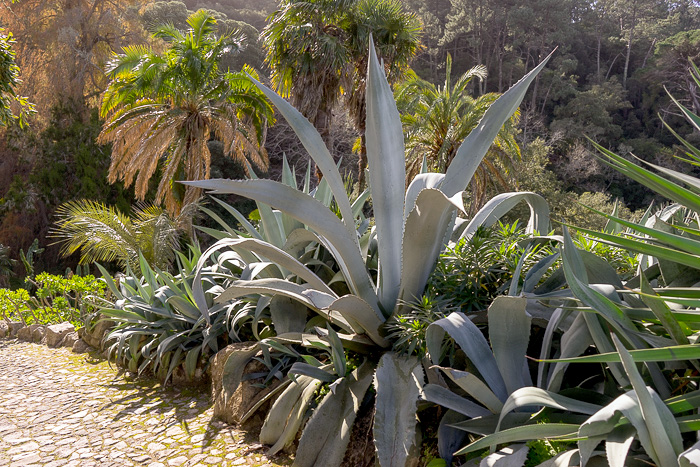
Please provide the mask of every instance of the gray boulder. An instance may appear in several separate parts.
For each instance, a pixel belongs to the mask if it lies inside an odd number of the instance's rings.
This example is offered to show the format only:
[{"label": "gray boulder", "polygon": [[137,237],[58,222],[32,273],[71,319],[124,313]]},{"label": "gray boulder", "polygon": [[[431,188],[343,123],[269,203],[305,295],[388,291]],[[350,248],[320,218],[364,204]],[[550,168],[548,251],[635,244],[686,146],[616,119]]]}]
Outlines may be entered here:
[{"label": "gray boulder", "polygon": [[[229,388],[224,388],[224,371],[228,359],[234,351],[250,352],[251,357],[257,348],[257,343],[251,342],[244,342],[230,345],[216,354],[211,361],[210,366],[212,393],[214,402],[213,413],[214,417],[218,418],[228,423],[240,424],[243,416],[256,404],[280,384],[278,379],[267,387],[261,387],[264,381],[263,377],[248,379],[245,375],[260,374],[265,374],[268,370],[264,364],[256,360],[250,360],[246,363],[244,368],[240,369],[242,373],[238,387],[231,393]],[[245,424],[247,428],[254,429],[262,424],[264,414],[269,407],[269,403],[265,403],[258,411],[257,414],[250,418]]]},{"label": "gray boulder", "polygon": [[91,348],[85,341],[79,338],[75,342],[72,347],[72,352],[78,354],[87,353]]},{"label": "gray boulder", "polygon": [[59,345],[62,347],[65,347],[72,348],[76,342],[79,338],[77,332],[70,332],[64,336]]},{"label": "gray boulder", "polygon": [[53,348],[58,347],[62,340],[68,333],[75,332],[75,328],[71,323],[67,322],[62,323],[53,325],[46,327],[46,345]]},{"label": "gray boulder", "polygon": [[32,338],[32,331],[29,326],[24,326],[17,330],[16,335],[17,339],[18,339],[22,341],[31,342]]},{"label": "gray boulder", "polygon": [[105,336],[115,325],[114,321],[104,319],[100,319],[92,329],[88,330],[87,327],[81,328],[83,331],[80,337],[89,345],[99,350],[104,350],[104,343],[103,341]]},{"label": "gray boulder", "polygon": [[9,337],[16,337],[19,330],[25,327],[25,325],[21,322],[13,322],[9,323],[9,330],[10,332]]},{"label": "gray boulder", "polygon": [[33,324],[29,326],[31,333],[31,341],[35,343],[41,343],[46,333],[45,326],[38,324]]}]

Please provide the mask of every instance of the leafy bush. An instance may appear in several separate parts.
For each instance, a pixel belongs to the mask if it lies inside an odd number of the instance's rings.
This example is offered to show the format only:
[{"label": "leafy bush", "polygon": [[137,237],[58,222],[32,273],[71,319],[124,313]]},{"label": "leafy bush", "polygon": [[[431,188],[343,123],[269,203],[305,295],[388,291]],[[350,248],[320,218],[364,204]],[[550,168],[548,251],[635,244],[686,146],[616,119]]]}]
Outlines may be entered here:
[{"label": "leafy bush", "polygon": [[55,324],[67,321],[72,323],[77,328],[82,327],[90,314],[94,312],[94,300],[98,297],[104,297],[105,284],[91,275],[83,276],[74,274],[67,278],[42,272],[33,279],[29,279],[34,287],[34,291],[31,295],[26,289],[19,289],[14,291],[7,289],[0,289],[0,311],[4,319],[8,321],[21,321],[25,324]]}]

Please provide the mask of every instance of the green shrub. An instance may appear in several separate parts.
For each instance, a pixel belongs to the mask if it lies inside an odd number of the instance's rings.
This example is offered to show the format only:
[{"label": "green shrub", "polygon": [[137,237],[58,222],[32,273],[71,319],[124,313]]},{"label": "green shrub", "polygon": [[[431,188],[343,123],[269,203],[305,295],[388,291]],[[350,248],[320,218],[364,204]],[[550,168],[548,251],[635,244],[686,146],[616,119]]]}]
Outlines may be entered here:
[{"label": "green shrub", "polygon": [[36,290],[31,294],[25,289],[10,290],[6,289],[0,289],[0,313],[5,321],[20,321],[27,325],[32,324],[42,324],[47,325],[69,321],[77,328],[84,326],[86,317],[94,312],[93,298],[104,296],[105,284],[91,275],[84,276],[74,275],[67,278],[42,272],[31,281]]}]

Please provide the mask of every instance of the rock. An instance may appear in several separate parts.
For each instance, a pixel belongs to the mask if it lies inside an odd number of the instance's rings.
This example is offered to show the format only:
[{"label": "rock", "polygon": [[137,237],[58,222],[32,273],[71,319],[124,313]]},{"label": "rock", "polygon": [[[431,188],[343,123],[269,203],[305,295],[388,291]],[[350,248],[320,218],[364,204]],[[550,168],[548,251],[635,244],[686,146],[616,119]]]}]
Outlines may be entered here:
[{"label": "rock", "polygon": [[79,337],[77,332],[68,332],[61,341],[59,345],[59,346],[64,347],[72,348],[74,344],[78,341]]},{"label": "rock", "polygon": [[68,333],[75,332],[75,328],[71,323],[67,322],[62,323],[53,325],[46,327],[46,346],[53,348],[58,347],[60,343],[63,339]]},{"label": "rock", "polygon": [[186,386],[197,386],[206,385],[209,381],[209,374],[200,368],[196,368],[192,379],[188,379],[183,365],[182,364],[175,368],[171,376],[171,382],[173,386],[181,387]]},{"label": "rock", "polygon": [[9,322],[10,337],[16,337],[19,330],[25,327],[25,325],[21,322],[11,322],[10,324]]},{"label": "rock", "polygon": [[[243,416],[260,400],[268,394],[281,383],[278,379],[267,387],[259,387],[264,381],[264,377],[252,379],[246,379],[245,375],[260,373],[267,374],[268,370],[264,364],[256,360],[250,360],[243,370],[243,379],[232,395],[227,399],[223,384],[223,374],[225,365],[230,355],[235,351],[252,351],[257,348],[257,343],[251,342],[244,342],[230,345],[216,354],[212,359],[210,366],[212,389],[212,394],[214,401],[213,416],[219,418],[227,423],[240,424]],[[263,416],[257,415],[250,418],[245,424],[247,428],[253,430],[257,426],[262,425]],[[270,403],[266,403],[258,410],[258,414],[264,414]]]},{"label": "rock", "polygon": [[80,339],[79,339],[73,344],[72,349],[71,349],[73,353],[81,354],[83,353],[87,353],[91,348],[84,340]]},{"label": "rock", "polygon": [[20,340],[28,342],[31,342],[32,338],[32,333],[30,327],[26,326],[23,327],[16,331],[16,337]]},{"label": "rock", "polygon": [[99,350],[104,350],[104,337],[115,325],[114,321],[113,321],[102,318],[101,317],[92,329],[88,329],[86,325],[82,334],[80,337],[89,345]]},{"label": "rock", "polygon": [[29,326],[31,332],[31,336],[32,342],[37,343],[41,343],[44,338],[46,331],[45,326],[38,324],[33,324]]},{"label": "rock", "polygon": [[2,338],[9,337],[10,331],[8,323],[4,321],[0,321],[0,338]]}]

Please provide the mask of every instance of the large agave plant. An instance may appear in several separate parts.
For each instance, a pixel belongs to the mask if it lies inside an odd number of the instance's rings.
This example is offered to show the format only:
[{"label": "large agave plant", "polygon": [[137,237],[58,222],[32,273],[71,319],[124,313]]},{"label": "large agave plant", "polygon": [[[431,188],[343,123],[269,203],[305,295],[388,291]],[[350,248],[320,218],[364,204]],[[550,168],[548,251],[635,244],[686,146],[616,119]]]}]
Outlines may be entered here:
[{"label": "large agave plant", "polygon": [[[319,385],[332,382],[332,388],[314,412],[300,440],[294,465],[340,465],[359,406],[372,382],[376,390],[374,433],[377,459],[381,466],[404,466],[416,459],[416,407],[425,374],[419,359],[394,354],[382,328],[387,319],[401,310],[402,303],[420,297],[441,250],[454,232],[457,214],[465,212],[461,195],[503,124],[517,109],[530,83],[544,66],[546,60],[504,94],[488,109],[481,123],[463,143],[446,174],[425,173],[416,177],[405,191],[404,136],[393,96],[372,46],[367,77],[367,147],[370,189],[374,214],[374,226],[366,231],[367,223],[357,222],[357,205],[353,210],[338,169],[319,134],[301,114],[275,93],[258,83],[296,132],[320,171],[337,207],[337,213],[295,187],[268,180],[212,180],[189,183],[213,193],[244,195],[267,207],[270,217],[291,220],[298,228],[273,234],[274,226],[263,226],[271,241],[255,238],[224,238],[205,252],[197,266],[203,271],[211,253],[231,249],[251,273],[221,290],[215,301],[224,302],[245,296],[285,297],[296,303],[276,312],[280,321],[286,321],[265,344],[281,351],[285,348],[321,349],[330,356],[324,361],[308,356],[289,370],[295,379],[280,386],[261,432],[261,442],[272,445],[271,454],[293,441]],[[465,236],[481,225],[490,225],[518,201],[526,201],[531,208],[530,230],[548,231],[549,218],[545,203],[534,194],[511,193],[497,197],[462,227]],[[329,281],[323,280],[299,248],[316,244],[331,255],[339,272]],[[226,363],[232,374],[232,391],[248,356],[233,354]],[[210,319],[203,289],[195,283],[194,298],[205,319]],[[365,357],[354,369],[344,363],[347,350]],[[307,322],[307,310],[317,315]]]}]

